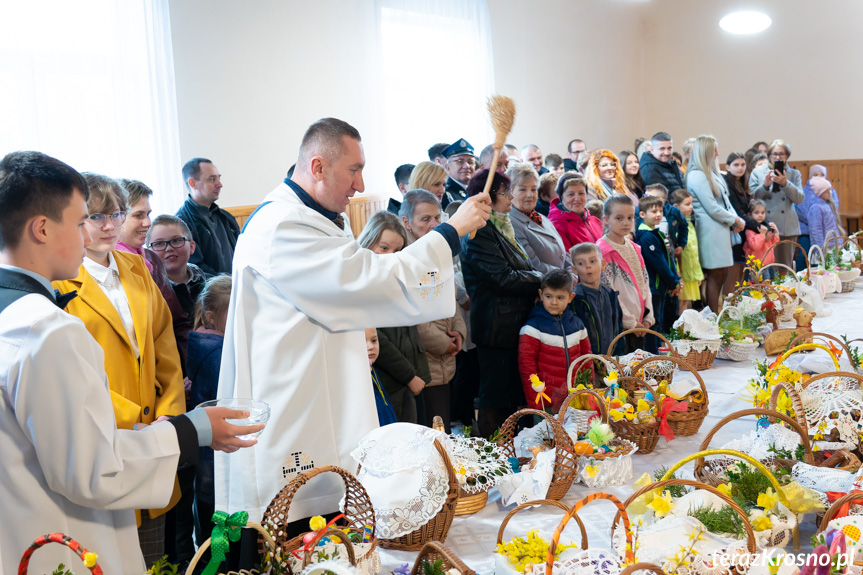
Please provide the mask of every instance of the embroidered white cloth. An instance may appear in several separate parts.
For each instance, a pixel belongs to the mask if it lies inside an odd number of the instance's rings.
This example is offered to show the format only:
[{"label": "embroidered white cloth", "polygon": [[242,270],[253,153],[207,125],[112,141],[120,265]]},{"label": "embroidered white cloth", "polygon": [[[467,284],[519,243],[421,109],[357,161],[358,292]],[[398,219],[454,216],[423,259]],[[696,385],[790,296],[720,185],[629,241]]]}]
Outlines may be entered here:
[{"label": "embroidered white cloth", "polygon": [[502,502],[505,507],[512,505],[519,505],[526,502],[545,498],[553,476],[556,452],[555,448],[537,453],[536,458],[537,462],[533,469],[525,469],[517,473],[505,476],[496,484],[501,496]]},{"label": "embroidered white cloth", "polygon": [[350,455],[362,466],[356,477],[367,490],[375,511],[377,533],[381,538],[390,539],[410,533],[432,520],[443,507],[449,487],[448,472],[433,442],[437,438],[444,446],[447,438],[445,434],[423,426],[400,422],[378,428],[368,433]]},{"label": "embroidered white cloth", "polygon": [[512,473],[512,469],[501,447],[482,438],[451,435],[447,439],[446,448],[456,475],[460,488],[469,493],[474,494],[489,490],[503,477]]},{"label": "embroidered white cloth", "polygon": [[793,430],[779,424],[771,424],[765,428],[755,429],[746,436],[733,440],[720,448],[744,452],[758,460],[763,461],[775,458],[776,454],[770,451],[771,446],[778,450],[786,450],[793,455],[800,442],[800,436]]},{"label": "embroidered white cloth", "polygon": [[683,312],[674,323],[673,327],[678,328],[682,328],[690,333],[691,336],[699,340],[721,340],[721,335],[718,328],[714,322],[715,314],[712,313],[709,308],[705,308],[701,312],[691,309],[684,310]]},{"label": "embroidered white cloth", "polygon": [[[576,481],[580,481],[589,487],[593,488],[606,487],[612,485],[622,485],[628,483],[633,476],[631,455],[628,454],[602,460],[597,460],[589,455],[578,458]],[[635,452],[636,448],[635,444],[627,440],[619,440],[632,448],[631,454]]]}]

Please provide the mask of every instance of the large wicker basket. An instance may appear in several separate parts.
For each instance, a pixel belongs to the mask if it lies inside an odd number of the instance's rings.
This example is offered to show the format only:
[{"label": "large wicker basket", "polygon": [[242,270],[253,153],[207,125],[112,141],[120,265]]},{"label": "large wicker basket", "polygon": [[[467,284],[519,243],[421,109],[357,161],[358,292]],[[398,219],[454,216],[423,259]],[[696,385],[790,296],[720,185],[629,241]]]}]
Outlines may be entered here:
[{"label": "large wicker basket", "polygon": [[[587,389],[572,391],[564,401],[558,414],[559,421],[563,426],[566,409],[577,397],[586,396],[593,398],[599,411],[600,420],[606,423],[610,423],[608,411],[606,403],[604,399],[596,390]],[[598,461],[602,461],[632,454],[637,449],[631,444],[620,439],[626,439],[621,437],[617,437],[610,442],[610,446],[614,446],[622,448],[614,452],[588,454],[589,456]],[[576,454],[576,459],[584,455]]]},{"label": "large wicker basket", "polygon": [[[737,362],[748,361],[760,345],[756,340],[751,343],[737,342],[722,343],[716,357],[723,359]],[[730,304],[724,306],[720,311],[716,318],[716,326],[721,330],[720,325],[722,317],[726,314],[733,319],[737,319],[741,328],[743,327],[743,315],[739,309]],[[734,318],[735,314],[738,317]]]},{"label": "large wicker basket", "polygon": [[[488,490],[484,490],[476,493],[469,493],[459,485],[458,495],[454,515],[457,516],[469,515],[477,512],[484,508],[488,500]],[[434,416],[433,421],[433,429],[442,432],[446,431],[441,416]]]},{"label": "large wicker basket", "polygon": [[[546,499],[559,500],[567,493],[577,475],[576,460],[572,441],[569,435],[559,422],[551,415],[543,411],[531,409],[522,409],[508,417],[501,428],[498,443],[504,450],[507,457],[515,457],[516,453],[514,441],[518,421],[522,418],[528,416],[539,416],[547,421],[553,434],[553,445],[555,452],[554,472],[546,495]],[[528,464],[529,458],[518,458],[521,464]]]},{"label": "large wicker basket", "polygon": [[345,485],[344,512],[344,527],[362,535],[366,525],[370,525],[372,529],[369,548],[362,556],[355,558],[358,563],[370,557],[378,543],[375,533],[375,515],[371,501],[363,485],[348,471],[336,466],[324,466],[311,469],[298,475],[275,496],[268,506],[262,518],[262,523],[272,535],[276,545],[286,555],[303,548],[303,534],[289,539],[286,529],[289,521],[289,513],[292,500],[298,490],[313,478],[323,474],[332,473],[341,477]]},{"label": "large wicker basket", "polygon": [[[698,449],[699,452],[704,452],[709,450],[710,443],[715,435],[730,422],[752,415],[766,418],[772,423],[780,420],[800,435],[800,441],[804,448],[804,455],[803,462],[812,465],[816,462],[811,448],[808,433],[799,423],[787,415],[775,411],[756,408],[751,408],[732,413],[720,420],[706,435]],[[718,466],[716,462],[708,462],[704,456],[695,460],[694,475],[698,480],[715,487],[728,481],[716,468],[725,469],[730,461],[723,458]],[[771,464],[777,469],[790,470],[797,461],[775,458],[770,461],[761,461],[766,465]]]},{"label": "large wicker basket", "polygon": [[[499,545],[503,542],[505,529],[513,517],[517,514],[527,509],[533,509],[542,505],[546,505],[556,507],[565,512],[569,510],[568,506],[556,500],[543,499],[539,500],[530,501],[519,505],[507,513],[502,522],[499,528],[497,536],[497,544]],[[581,539],[581,549],[586,548],[588,542],[586,529],[581,519],[576,516],[575,519],[580,531]]]},{"label": "large wicker basket", "polygon": [[439,559],[442,563],[443,571],[447,572],[451,570],[455,570],[461,575],[475,575],[475,571],[471,569],[452,552],[451,550],[437,542],[432,541],[425,544],[421,549],[411,571],[411,575],[424,575],[423,566],[423,562],[433,563]]},{"label": "large wicker basket", "polygon": [[[633,443],[637,446],[636,454],[648,454],[653,452],[659,440],[659,421],[652,423],[635,423],[624,418],[617,421],[611,421],[610,426],[617,436]],[[639,387],[646,389],[656,396],[656,390],[648,383],[640,378],[634,377],[618,377],[618,383],[631,397]],[[651,405],[656,405],[651,401],[646,402]]]},{"label": "large wicker basket", "polygon": [[689,394],[687,412],[672,412],[667,415],[667,421],[676,436],[689,436],[697,434],[704,420],[709,412],[709,399],[705,384],[697,370],[684,359],[678,356],[662,357],[649,357],[635,366],[634,371],[645,369],[646,374],[648,365],[662,361],[671,361],[680,368],[691,372],[699,384],[702,398],[699,402],[697,395]]}]

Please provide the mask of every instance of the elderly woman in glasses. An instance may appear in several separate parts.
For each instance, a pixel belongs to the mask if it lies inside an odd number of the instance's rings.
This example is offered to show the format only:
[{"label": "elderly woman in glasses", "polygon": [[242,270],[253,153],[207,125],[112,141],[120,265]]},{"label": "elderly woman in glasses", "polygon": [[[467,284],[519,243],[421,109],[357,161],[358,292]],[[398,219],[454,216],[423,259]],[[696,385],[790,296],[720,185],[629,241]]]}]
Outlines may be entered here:
[{"label": "elderly woman in glasses", "polygon": [[[799,171],[786,165],[791,153],[790,145],[783,140],[777,139],[772,142],[767,151],[768,163],[754,169],[749,178],[749,187],[755,198],[765,202],[767,210],[767,219],[776,224],[781,239],[796,241],[801,232],[799,221],[794,205],[803,202],[805,197],[802,187],[802,177]],[[793,252],[791,244],[781,244],[774,250],[776,262],[791,266]],[[784,168],[778,169],[780,160]]]},{"label": "elderly woman in glasses", "polygon": [[[62,292],[77,291],[78,296],[69,303],[65,310],[81,319],[90,333],[104,350],[106,370],[117,428],[136,429],[150,424],[163,416],[174,416],[186,412],[185,395],[179,355],[172,326],[172,316],[142,257],[115,249],[129,208],[126,191],[116,180],[96,174],[84,174],[89,188],[88,210],[90,214],[85,226],[91,239],[77,277],[71,280],[54,282],[54,287]],[[181,498],[177,483],[168,508],[157,510],[144,510],[139,513],[139,533],[145,558],[149,565],[164,555],[165,514]]]}]

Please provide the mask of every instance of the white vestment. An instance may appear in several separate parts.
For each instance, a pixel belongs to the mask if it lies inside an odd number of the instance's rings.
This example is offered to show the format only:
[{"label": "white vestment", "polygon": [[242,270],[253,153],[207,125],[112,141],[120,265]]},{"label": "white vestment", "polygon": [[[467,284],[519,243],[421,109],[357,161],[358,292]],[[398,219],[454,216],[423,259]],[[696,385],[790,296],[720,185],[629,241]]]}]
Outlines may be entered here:
[{"label": "white vestment", "polygon": [[[452,316],[456,308],[451,249],[441,233],[430,233],[395,255],[376,255],[360,246],[326,217],[305,205],[286,184],[281,184],[264,199],[270,202],[253,216],[237,242],[233,266],[233,282],[217,397],[252,397],[270,404],[270,419],[256,446],[227,456],[215,453],[215,508],[231,512],[246,510],[253,521],[259,521],[271,500],[298,473],[316,466],[338,465],[355,474],[357,465],[349,455],[359,440],[378,425],[363,328],[412,325]],[[335,510],[345,487],[336,475],[318,477],[299,490],[291,505],[290,521]]]},{"label": "white vestment", "polygon": [[[59,309],[52,301],[40,294],[28,294],[12,303],[0,315],[0,514],[0,574],[15,574],[23,551],[40,535],[61,531],[98,555],[98,562],[105,573],[140,574],[146,571],[137,535],[134,509],[162,508],[169,503],[180,453],[175,428],[166,421],[139,431],[117,430],[105,371],[103,351],[79,319]],[[30,562],[29,573],[52,573],[61,562],[76,573],[87,572],[79,558],[64,545],[50,544],[35,552]]]}]

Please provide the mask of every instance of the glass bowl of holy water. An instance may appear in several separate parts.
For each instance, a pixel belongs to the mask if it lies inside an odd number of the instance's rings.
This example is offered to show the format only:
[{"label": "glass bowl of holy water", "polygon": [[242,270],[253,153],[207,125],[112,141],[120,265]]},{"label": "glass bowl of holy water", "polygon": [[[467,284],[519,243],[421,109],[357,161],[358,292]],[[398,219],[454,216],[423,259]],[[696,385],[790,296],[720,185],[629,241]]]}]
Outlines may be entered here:
[{"label": "glass bowl of holy water", "polygon": [[[270,415],[270,407],[266,402],[249,398],[224,398],[204,402],[198,405],[197,408],[216,407],[225,407],[238,410],[249,411],[249,417],[240,419],[226,419],[226,421],[234,425],[241,426],[248,426],[258,424],[266,424]],[[254,433],[237,436],[240,440],[250,440],[256,438],[263,430]]]}]

